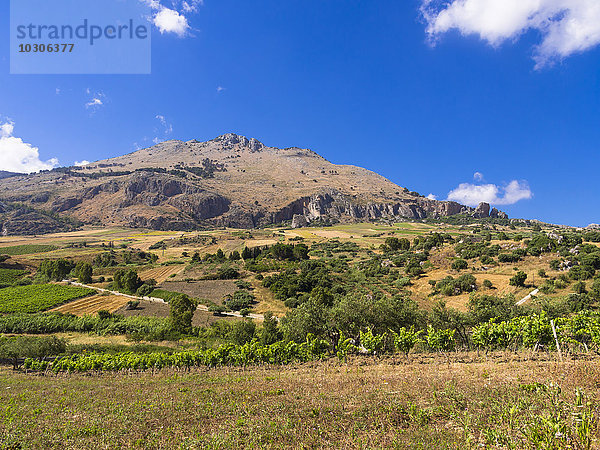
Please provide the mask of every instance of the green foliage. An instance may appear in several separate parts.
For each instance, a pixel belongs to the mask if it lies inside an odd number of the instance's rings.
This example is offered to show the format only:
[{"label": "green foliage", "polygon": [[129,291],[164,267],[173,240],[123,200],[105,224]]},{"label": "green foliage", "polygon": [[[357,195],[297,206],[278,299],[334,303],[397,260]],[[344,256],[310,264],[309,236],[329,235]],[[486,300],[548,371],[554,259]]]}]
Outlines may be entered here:
[{"label": "green foliage", "polygon": [[423,332],[422,330],[416,331],[413,326],[409,329],[402,327],[396,332],[392,331],[392,335],[394,346],[396,350],[402,353],[408,358],[410,351],[412,351],[415,346],[422,342],[420,337]]},{"label": "green foliage", "polygon": [[90,316],[78,317],[70,314],[52,313],[39,313],[31,314],[19,312],[7,315],[0,315],[0,333],[11,334],[47,334],[63,332],[93,332],[99,335],[129,335],[147,340],[164,340],[172,336],[171,326],[168,320],[154,317],[127,317],[112,315],[107,319],[102,319],[97,316]]},{"label": "green foliage", "polygon": [[12,360],[14,371],[18,368],[19,359],[28,358],[33,358],[42,359],[49,356],[55,356],[64,353],[66,349],[66,341],[53,336],[49,337],[39,337],[17,336],[15,337],[0,337],[0,359],[8,359]]},{"label": "green foliage", "polygon": [[382,296],[375,299],[368,295],[348,294],[339,300],[329,311],[328,321],[330,329],[335,329],[341,331],[347,336],[355,338],[359,337],[360,330],[371,329],[377,333],[382,334],[390,330],[397,331],[403,327],[419,327],[423,325],[425,317],[423,311],[419,310],[418,304],[410,298],[398,295],[392,297]]},{"label": "green foliage", "polygon": [[141,287],[143,283],[135,270],[126,270],[120,269],[115,272],[113,279],[113,288],[116,290],[131,294],[133,294]]},{"label": "green foliage", "polygon": [[209,307],[209,312],[213,313],[215,315],[222,315],[222,314],[230,311],[231,310],[227,307],[222,305],[212,305],[210,306]]},{"label": "green foliage", "polygon": [[11,287],[0,289],[0,313],[33,313],[46,310],[57,306],[69,301],[94,294],[95,290],[79,287],[50,284],[44,285],[32,285]]},{"label": "green foliage", "polygon": [[309,299],[297,308],[287,313],[281,322],[281,327],[283,334],[285,340],[290,341],[301,342],[310,334],[321,337],[326,335],[328,330],[327,324],[328,314],[321,304],[313,299]]},{"label": "green foliage", "polygon": [[277,243],[270,248],[270,251],[273,257],[278,260],[298,261],[308,259],[308,254],[309,250],[306,244],[301,243],[296,245],[292,244]]},{"label": "green foliage", "polygon": [[210,274],[204,277],[204,279],[209,280],[229,280],[236,279],[240,277],[240,272],[234,267],[227,265],[218,268],[217,272],[214,274]]},{"label": "green foliage", "polygon": [[292,269],[286,270],[278,274],[272,275],[264,278],[263,285],[271,290],[279,300],[284,300],[293,297],[297,297],[299,293],[309,293],[317,287],[331,288],[336,278],[331,272],[327,264],[321,261],[314,261],[309,260],[299,263],[300,273]]},{"label": "green foliage", "polygon": [[256,332],[256,326],[254,322],[250,320],[242,320],[234,322],[230,335],[233,342],[239,345],[243,345],[251,341],[255,338]]},{"label": "green foliage", "polygon": [[380,354],[383,350],[385,344],[386,334],[379,335],[373,334],[372,329],[368,329],[366,332],[360,331],[359,336],[360,345],[366,349],[368,353],[372,355],[376,355]]},{"label": "green foliage", "polygon": [[93,271],[92,265],[86,262],[80,262],[75,266],[74,273],[77,278],[79,282],[84,284],[88,284],[92,283],[92,279]]},{"label": "green foliage", "polygon": [[516,305],[515,298],[511,295],[507,295],[503,297],[499,297],[488,295],[471,295],[468,304],[468,310],[475,324],[476,323],[486,322],[494,318],[501,320],[507,320],[523,314],[523,309]]},{"label": "green foliage", "polygon": [[264,313],[264,320],[262,325],[262,329],[260,335],[260,342],[264,345],[269,345],[273,344],[281,339],[282,335],[279,329],[278,325],[278,321],[276,317],[269,311]]},{"label": "green foliage", "polygon": [[239,311],[243,309],[249,308],[255,301],[255,296],[249,293],[249,292],[241,290],[234,293],[230,298],[226,299],[225,303],[227,307],[234,311]]},{"label": "green foliage", "polygon": [[434,293],[440,293],[445,296],[450,296],[459,295],[465,292],[472,292],[477,289],[476,280],[474,276],[470,274],[464,274],[455,279],[451,275],[437,282],[435,285]]},{"label": "green foliage", "polygon": [[514,251],[510,253],[502,253],[498,255],[498,261],[502,263],[514,263],[518,262],[522,260],[522,256],[519,252]]},{"label": "green foliage", "polygon": [[279,341],[273,344],[266,346],[255,340],[239,345],[233,343],[222,345],[215,349],[210,348],[204,350],[167,353],[163,352],[143,353],[130,352],[113,354],[109,353],[95,353],[83,355],[75,355],[62,357],[52,362],[39,362],[29,358],[25,362],[24,367],[30,370],[39,371],[49,370],[56,373],[61,372],[81,372],[104,371],[137,370],[158,370],[166,368],[214,367],[219,366],[243,366],[253,364],[288,364],[296,362],[305,362],[324,358],[329,347],[327,343],[315,337],[309,336],[301,343]]},{"label": "green foliage", "polygon": [[590,266],[579,265],[572,267],[569,271],[569,277],[574,280],[586,280],[591,278],[594,276],[595,272],[594,268]]},{"label": "green foliage", "polygon": [[12,285],[22,279],[27,273],[26,271],[17,269],[12,269],[0,268],[0,286],[8,286]]},{"label": "green foliage", "polygon": [[251,290],[252,290],[252,285],[250,282],[242,280],[239,280],[235,282],[235,283],[238,288],[238,289]]},{"label": "green foliage", "polygon": [[336,353],[337,357],[341,360],[346,360],[348,355],[357,352],[359,348],[355,344],[354,339],[346,337],[343,332],[341,332],[338,339],[336,347]]},{"label": "green foliage", "polygon": [[404,251],[408,251],[410,248],[410,243],[408,239],[402,238],[390,237],[385,239],[385,245],[391,252]]},{"label": "green foliage", "polygon": [[47,280],[52,281],[61,281],[66,278],[69,273],[74,269],[75,265],[72,261],[67,260],[63,259],[53,260],[46,259],[40,264],[39,271]]},{"label": "green foliage", "polygon": [[579,281],[573,285],[574,292],[578,294],[583,294],[587,293],[586,284],[585,282],[581,281]]},{"label": "green foliage", "polygon": [[450,329],[435,329],[430,325],[427,332],[427,343],[431,349],[440,352],[448,352],[453,350],[456,344],[454,336],[456,330]]},{"label": "green foliage", "polygon": [[518,271],[514,276],[510,278],[509,283],[510,285],[518,287],[523,287],[525,286],[525,282],[527,278],[527,274],[526,273],[522,271]]},{"label": "green foliage", "polygon": [[451,268],[458,271],[467,269],[468,268],[468,264],[466,260],[462,259],[457,259],[452,262]]},{"label": "green foliage", "polygon": [[154,289],[149,295],[150,297],[162,299],[166,301],[167,303],[169,302],[175,297],[183,294],[179,292],[171,291],[160,289]]},{"label": "green foliage", "polygon": [[486,256],[491,258],[497,256],[500,250],[500,245],[492,245],[488,242],[463,242],[455,245],[455,250],[456,254],[462,258],[466,259],[470,259],[479,258]]},{"label": "green foliage", "polygon": [[170,301],[170,310],[169,319],[172,327],[175,331],[186,334],[190,333],[192,329],[192,321],[194,313],[196,310],[198,305],[196,301],[187,296],[182,294],[175,297]]},{"label": "green foliage", "polygon": [[96,255],[93,261],[93,265],[97,267],[112,267],[118,264],[115,251],[110,251],[106,252]]},{"label": "green foliage", "polygon": [[544,253],[549,253],[557,250],[558,242],[544,234],[536,234],[527,244],[527,251],[530,255],[535,256],[539,256]]}]

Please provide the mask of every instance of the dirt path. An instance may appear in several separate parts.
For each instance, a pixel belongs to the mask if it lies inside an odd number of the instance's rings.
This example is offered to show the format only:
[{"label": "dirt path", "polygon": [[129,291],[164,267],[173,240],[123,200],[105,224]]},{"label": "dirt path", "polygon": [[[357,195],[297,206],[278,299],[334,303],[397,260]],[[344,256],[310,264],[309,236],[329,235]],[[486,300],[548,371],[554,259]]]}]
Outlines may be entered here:
[{"label": "dirt path", "polygon": [[536,288],[536,289],[531,292],[526,296],[515,304],[519,306],[520,306],[527,302],[529,300],[534,296],[538,294],[539,293],[539,289]]}]

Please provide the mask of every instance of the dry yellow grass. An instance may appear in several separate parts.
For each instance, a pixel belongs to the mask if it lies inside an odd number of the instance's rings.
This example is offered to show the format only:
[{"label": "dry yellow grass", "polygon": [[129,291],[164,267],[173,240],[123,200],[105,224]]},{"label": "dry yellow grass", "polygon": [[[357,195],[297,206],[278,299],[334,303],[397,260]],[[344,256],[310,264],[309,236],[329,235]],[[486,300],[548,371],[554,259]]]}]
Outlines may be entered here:
[{"label": "dry yellow grass", "polygon": [[114,312],[126,305],[131,299],[123,296],[111,295],[94,295],[94,296],[83,298],[60,306],[52,310],[52,312],[69,313],[79,316],[90,315],[94,315],[103,310]]},{"label": "dry yellow grass", "polygon": [[159,284],[164,282],[171,278],[171,275],[177,275],[185,269],[185,265],[171,265],[169,266],[163,266],[147,270],[139,273],[140,278],[144,281],[151,279],[156,280]]},{"label": "dry yellow grass", "polygon": [[[559,397],[565,408],[573,403],[575,388],[582,388],[594,411],[598,413],[600,365],[595,361],[575,360],[563,365],[539,355],[535,361],[526,360],[526,355],[491,355],[487,360],[466,354],[452,356],[450,366],[442,356],[415,357],[409,364],[402,358],[383,360],[359,357],[345,364],[336,361],[318,362],[287,367],[224,368],[184,371],[165,370],[158,372],[88,375],[32,376],[0,369],[0,404],[4,406],[0,430],[0,447],[15,448],[19,445],[36,448],[303,448],[397,448],[401,449],[500,448],[489,445],[486,436],[490,430],[506,434],[516,448],[540,448],[529,437],[544,423],[542,419],[555,413],[551,393],[541,389],[553,383],[562,387]],[[599,425],[597,419],[590,424],[591,448],[598,448]],[[553,449],[575,448],[560,444],[553,432]],[[572,419],[568,409],[564,422],[569,427]],[[511,419],[510,411],[514,406],[517,416]]]}]

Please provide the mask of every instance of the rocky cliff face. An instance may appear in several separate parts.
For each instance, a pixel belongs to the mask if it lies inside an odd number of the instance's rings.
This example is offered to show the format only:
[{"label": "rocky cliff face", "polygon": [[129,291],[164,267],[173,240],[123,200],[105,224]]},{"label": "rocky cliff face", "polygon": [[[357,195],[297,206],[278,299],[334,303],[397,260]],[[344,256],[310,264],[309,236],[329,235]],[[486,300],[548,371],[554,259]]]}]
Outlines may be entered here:
[{"label": "rocky cliff face", "polygon": [[[312,222],[327,219],[335,219],[342,222],[347,221],[368,221],[382,219],[415,219],[438,218],[461,214],[467,214],[477,218],[490,217],[490,204],[482,203],[475,209],[450,201],[438,201],[421,198],[392,203],[380,203],[370,202],[361,204],[337,191],[330,190],[323,193],[299,199],[281,210],[266,218],[271,223],[277,223],[291,220],[294,228],[306,226]],[[508,217],[505,213],[501,213],[494,208],[494,217]]]},{"label": "rocky cliff face", "polygon": [[89,224],[127,226],[166,230],[188,230],[200,227],[221,226],[249,228],[288,221],[297,227],[328,219],[342,222],[387,219],[410,219],[437,218],[467,213],[475,217],[507,217],[486,203],[472,209],[454,202],[430,200],[402,188],[377,174],[358,167],[332,164],[313,151],[294,147],[283,149],[267,147],[259,141],[230,133],[206,142],[167,141],[153,147],[108,160],[96,162],[82,168],[64,168],[37,174],[0,179],[0,200],[7,205],[24,204],[31,206],[29,213],[7,215],[0,204],[0,218],[5,233],[21,234],[30,229],[36,233],[56,231],[62,225],[52,222],[51,215],[37,215],[30,210],[49,211]]}]

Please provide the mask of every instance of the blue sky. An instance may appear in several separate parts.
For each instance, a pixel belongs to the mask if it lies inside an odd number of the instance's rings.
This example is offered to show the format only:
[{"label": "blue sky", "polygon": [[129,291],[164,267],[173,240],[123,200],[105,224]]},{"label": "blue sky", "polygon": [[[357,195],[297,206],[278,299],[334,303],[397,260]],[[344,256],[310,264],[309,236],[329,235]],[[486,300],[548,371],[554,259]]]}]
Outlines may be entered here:
[{"label": "blue sky", "polygon": [[[39,148],[39,161],[29,153],[29,170],[56,158],[63,165],[117,156],[165,139],[207,140],[229,131],[255,138],[270,146],[311,148],[334,163],[359,165],[380,173],[400,185],[441,199],[454,198],[468,202],[488,199],[513,217],[536,218],[550,222],[581,226],[600,221],[599,211],[600,70],[600,8],[591,0],[467,0],[443,4],[422,0],[327,0],[263,0],[256,2],[225,0],[188,3],[153,0],[152,75],[9,75],[9,0],[0,0],[0,154],[0,169],[12,169],[9,152]],[[589,34],[579,42],[561,20],[567,18]],[[538,6],[562,4],[559,12]]]}]

